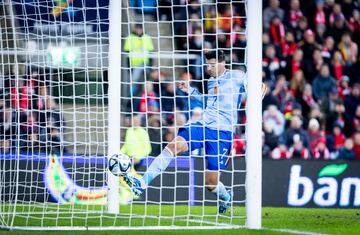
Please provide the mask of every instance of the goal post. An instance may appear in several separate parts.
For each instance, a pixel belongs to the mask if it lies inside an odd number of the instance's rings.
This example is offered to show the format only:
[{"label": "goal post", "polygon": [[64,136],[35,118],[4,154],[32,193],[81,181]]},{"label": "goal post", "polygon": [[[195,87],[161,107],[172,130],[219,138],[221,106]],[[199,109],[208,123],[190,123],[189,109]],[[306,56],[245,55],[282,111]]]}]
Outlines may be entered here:
[{"label": "goal post", "polygon": [[246,112],[247,118],[247,141],[246,162],[247,166],[246,183],[246,192],[247,196],[246,207],[246,215],[247,219],[246,226],[251,229],[261,229],[261,223],[262,185],[262,153],[261,149],[262,143],[262,105],[261,101],[262,65],[262,0],[249,0],[247,4],[248,5],[247,24],[247,50],[248,54],[247,59],[248,86],[247,91],[247,108]]},{"label": "goal post", "polygon": [[[121,68],[121,56],[119,55],[122,49],[121,27],[122,15],[122,1],[118,0],[110,0],[109,5],[109,48],[108,52],[109,58],[108,75],[109,73],[108,82],[109,84],[108,95],[108,149],[107,156],[111,156],[118,153],[120,149],[121,138],[120,137],[120,131],[121,89]],[[119,192],[119,177],[117,177],[108,172],[107,174],[108,186],[109,190],[108,191],[107,204],[109,213],[119,213],[119,205],[120,201]]]}]

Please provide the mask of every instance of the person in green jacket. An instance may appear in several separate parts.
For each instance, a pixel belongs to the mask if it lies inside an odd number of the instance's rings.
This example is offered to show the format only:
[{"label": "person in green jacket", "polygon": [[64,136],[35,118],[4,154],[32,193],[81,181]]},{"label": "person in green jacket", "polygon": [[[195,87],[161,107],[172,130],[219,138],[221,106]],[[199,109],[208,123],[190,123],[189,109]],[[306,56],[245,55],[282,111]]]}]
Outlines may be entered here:
[{"label": "person in green jacket", "polygon": [[[121,152],[132,158],[134,167],[130,170],[129,174],[136,176],[138,167],[141,165],[142,160],[150,154],[152,150],[149,135],[147,131],[141,126],[141,119],[139,115],[134,115],[132,119],[132,126],[127,129],[123,146],[121,148]],[[125,182],[121,176],[120,179],[120,203],[124,205],[129,204],[134,199],[134,195],[129,187]]]},{"label": "person in green jacket", "polygon": [[124,144],[121,149],[121,152],[129,156],[133,159],[133,164],[135,169],[137,169],[143,159],[150,154],[152,150],[149,135],[147,131],[142,127],[141,126],[141,119],[139,115],[134,115],[133,118],[132,123],[132,127],[128,128],[126,132]]},{"label": "person in green jacket", "polygon": [[153,42],[151,37],[145,33],[144,33],[143,29],[142,24],[136,24],[133,31],[125,40],[124,47],[124,51],[129,53],[129,64],[132,72],[131,74],[130,81],[133,82],[132,87],[132,94],[135,95],[138,91],[138,85],[135,83],[143,81],[146,75],[146,68],[151,66],[151,59],[149,55],[150,52],[154,51],[154,47]]}]

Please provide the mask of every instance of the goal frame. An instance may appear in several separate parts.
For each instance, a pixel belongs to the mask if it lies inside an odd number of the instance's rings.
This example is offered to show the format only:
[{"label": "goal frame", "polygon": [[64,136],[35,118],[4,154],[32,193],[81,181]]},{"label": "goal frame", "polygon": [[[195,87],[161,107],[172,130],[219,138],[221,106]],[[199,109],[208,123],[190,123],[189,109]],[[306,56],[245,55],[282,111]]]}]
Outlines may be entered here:
[{"label": "goal frame", "polygon": [[[247,84],[247,98],[246,113],[247,117],[246,130],[247,145],[246,150],[246,180],[245,184],[246,198],[246,228],[253,229],[261,229],[261,210],[262,190],[261,186],[262,182],[262,153],[261,148],[262,144],[261,135],[262,122],[261,103],[261,80],[262,69],[261,65],[262,57],[262,43],[261,39],[262,29],[262,0],[246,0],[247,12],[247,25],[246,29],[247,37],[247,73],[249,82]],[[114,0],[110,0],[109,13],[109,20],[110,24],[109,31],[109,86],[108,143],[108,157],[115,153],[120,147],[120,134],[116,131],[109,130],[120,130],[120,92],[118,79],[121,78],[120,66],[122,58],[115,53],[121,49],[121,25],[115,22],[121,22],[121,8],[122,1]],[[108,213],[119,213],[119,208],[118,203],[113,203],[119,201],[118,178],[108,173],[108,184],[109,188],[108,199]],[[204,228],[201,226],[192,226],[193,229]],[[162,229],[168,229],[173,227],[165,226]],[[183,230],[183,227],[178,228]]]}]

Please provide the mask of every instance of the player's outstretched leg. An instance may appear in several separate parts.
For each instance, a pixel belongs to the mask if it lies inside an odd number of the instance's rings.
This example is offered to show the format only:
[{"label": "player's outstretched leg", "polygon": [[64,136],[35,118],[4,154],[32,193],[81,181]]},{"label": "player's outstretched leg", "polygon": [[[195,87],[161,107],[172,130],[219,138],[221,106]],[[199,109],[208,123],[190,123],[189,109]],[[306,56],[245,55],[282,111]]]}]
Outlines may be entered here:
[{"label": "player's outstretched leg", "polygon": [[233,197],[232,191],[228,190],[230,191],[227,191],[227,192],[229,196],[227,199],[228,200],[224,200],[220,199],[219,204],[219,213],[226,213],[231,206],[232,200],[232,195]]},{"label": "player's outstretched leg", "polygon": [[174,159],[173,149],[175,148],[170,144],[159,154],[161,155],[157,156],[148,168],[143,177],[139,179],[135,177],[128,175],[124,176],[124,180],[129,186],[131,188],[135,195],[139,196],[140,195],[144,192],[146,188],[152,181],[155,178],[165,170],[173,159]]}]

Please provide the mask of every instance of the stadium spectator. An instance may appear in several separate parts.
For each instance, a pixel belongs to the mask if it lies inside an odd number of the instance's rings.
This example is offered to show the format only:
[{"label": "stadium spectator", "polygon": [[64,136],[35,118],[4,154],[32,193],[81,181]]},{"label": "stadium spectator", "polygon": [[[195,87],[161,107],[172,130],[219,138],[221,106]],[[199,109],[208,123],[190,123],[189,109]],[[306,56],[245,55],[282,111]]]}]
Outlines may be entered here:
[{"label": "stadium spectator", "polygon": [[[188,22],[187,21],[187,26],[188,34],[191,38],[195,36],[196,35],[200,38],[202,38],[201,26],[201,22],[200,15],[194,13],[190,15],[190,18]],[[201,32],[196,32],[199,31]]]},{"label": "stadium spectator", "polygon": [[341,4],[341,8],[343,13],[346,18],[346,20],[350,20],[351,17],[354,9],[356,9],[360,6],[357,5],[359,4],[354,2],[357,2],[353,0],[344,0],[339,4]]},{"label": "stadium spectator", "polygon": [[290,97],[285,104],[283,112],[285,117],[286,122],[285,123],[285,128],[287,128],[290,124],[290,122],[293,116],[295,116],[299,117],[302,121],[304,124],[304,120],[307,118],[302,115],[302,109],[300,104],[296,102],[296,100],[292,97]]},{"label": "stadium spectator", "polygon": [[279,139],[279,135],[276,135],[276,134],[272,125],[266,122],[264,122],[263,125],[263,139],[264,144],[270,148],[270,150],[272,150],[276,148],[278,144]]},{"label": "stadium spectator", "polygon": [[341,53],[344,59],[345,65],[348,67],[353,65],[356,61],[358,57],[358,48],[357,44],[353,42],[351,38],[350,33],[346,32],[342,34],[341,39],[341,40],[338,46]]},{"label": "stadium spectator", "polygon": [[356,155],[356,160],[360,160],[360,132],[358,132],[360,131],[356,132],[353,138],[354,143],[354,147],[353,149]]},{"label": "stadium spectator", "polygon": [[31,98],[34,92],[33,85],[33,81],[28,81],[21,77],[19,77],[19,79],[15,81],[13,81],[13,83],[11,87],[11,94],[12,108],[14,109],[18,109],[22,112],[25,112],[30,108]]},{"label": "stadium spectator", "polygon": [[336,51],[333,56],[332,58],[331,65],[331,72],[332,76],[337,80],[338,84],[339,82],[342,78],[344,73],[344,68],[345,62],[342,55],[340,51]]},{"label": "stadium spectator", "polygon": [[172,4],[172,1],[170,0],[160,0],[158,1],[159,9],[159,15],[160,17],[159,21],[171,21],[173,20],[172,7],[171,9]]},{"label": "stadium spectator", "polygon": [[343,100],[345,100],[345,97],[351,94],[350,82],[350,78],[348,76],[344,75],[341,79],[338,85],[338,91],[339,97]]},{"label": "stadium spectator", "polygon": [[201,80],[203,73],[203,66],[205,62],[203,54],[203,48],[206,44],[207,46],[209,42],[205,41],[204,43],[204,38],[202,33],[201,28],[197,28],[189,41],[189,52],[192,54],[197,55],[197,58],[189,60],[187,63],[189,64],[189,70],[192,75],[198,80]]},{"label": "stadium spectator", "polygon": [[351,94],[346,96],[345,99],[344,105],[347,112],[350,116],[354,116],[355,114],[356,108],[359,104],[360,106],[360,83],[357,83],[352,86]]},{"label": "stadium spectator", "polygon": [[356,154],[353,150],[354,144],[352,139],[350,138],[349,138],[345,140],[345,143],[343,147],[339,149],[338,158],[340,159],[351,160],[355,160],[356,156]]},{"label": "stadium spectator", "polygon": [[287,14],[287,23],[289,24],[289,28],[293,28],[294,30],[298,24],[299,19],[304,16],[300,8],[300,1],[298,0],[291,0],[290,3],[290,8],[288,13]]},{"label": "stadium spectator", "polygon": [[58,154],[67,152],[66,148],[63,145],[63,138],[59,128],[56,124],[57,122],[52,116],[48,116],[45,122],[47,124],[46,125],[40,129],[40,137],[39,137],[41,145],[40,148],[44,151],[48,152],[49,153]]},{"label": "stadium spectator", "polygon": [[312,85],[313,87],[313,93],[315,100],[319,101],[320,100],[327,96],[327,95],[330,91],[335,89],[336,91],[336,82],[334,78],[330,75],[330,73],[328,65],[324,64],[320,67],[320,71],[313,81]]},{"label": "stadium spectator", "polygon": [[133,159],[133,164],[135,169],[137,169],[141,163],[142,160],[150,154],[152,150],[151,147],[149,135],[147,131],[141,126],[141,119],[139,115],[134,115],[132,118],[132,127],[128,128],[125,135],[125,138],[123,146],[121,148],[121,152],[127,155]]},{"label": "stadium spectator", "polygon": [[[320,102],[319,100],[321,111],[325,116],[329,115],[330,113],[335,111],[335,107],[337,102],[339,101],[339,97],[338,90],[336,89],[332,89],[328,94],[328,95],[324,97]],[[327,130],[328,132],[328,129]]]},{"label": "stadium spectator", "polygon": [[325,25],[326,27],[327,22],[326,15],[324,9],[324,0],[316,0],[316,14],[315,12],[314,22],[315,26],[321,25]]},{"label": "stadium spectator", "polygon": [[148,128],[148,132],[151,145],[151,151],[150,155],[153,156],[157,156],[161,151],[161,140],[162,142],[161,133],[161,120],[159,115],[151,115],[153,116],[149,117],[148,122],[149,127]]},{"label": "stadium spectator", "polygon": [[338,125],[342,128],[343,132],[347,137],[352,135],[354,128],[351,122],[351,116],[347,113],[346,112],[345,107],[342,100],[340,99],[336,101],[335,105],[335,109],[334,111],[327,114],[326,115],[326,129],[329,133],[330,131],[334,125]]},{"label": "stadium spectator", "polygon": [[[270,127],[276,136],[280,136],[283,132],[284,131],[284,127],[285,121],[284,116],[277,108],[277,106],[273,105],[269,105],[263,115],[264,126],[268,127],[267,129],[268,131]],[[264,132],[267,133],[267,131]]]},{"label": "stadium spectator", "polygon": [[137,110],[143,113],[154,114],[154,113],[158,113],[160,109],[159,100],[159,99],[154,91],[153,84],[152,82],[148,81],[145,84],[145,88],[141,95],[140,101],[139,104],[139,108],[135,110]]},{"label": "stadium spectator", "polygon": [[20,134],[21,136],[20,141],[21,141],[20,145],[22,149],[26,151],[30,151],[35,150],[39,148],[39,129],[40,129],[36,119],[36,115],[33,113],[28,113],[26,122],[22,123],[20,127]]},{"label": "stadium spectator", "polygon": [[321,52],[322,58],[323,58],[325,63],[329,63],[331,60],[335,51],[334,46],[335,48],[335,42],[332,36],[327,36],[324,41],[322,47]]},{"label": "stadium spectator", "polygon": [[326,36],[327,29],[325,24],[317,24],[315,28],[315,31],[316,35],[315,40],[317,43],[321,45],[324,42],[327,35]]},{"label": "stadium spectator", "polygon": [[209,6],[204,6],[205,11],[204,12],[204,26],[205,32],[210,32],[212,29],[214,27],[212,26],[217,24],[217,12],[216,7],[212,5],[207,5]]},{"label": "stadium spectator", "polygon": [[297,101],[301,106],[303,115],[307,118],[310,114],[311,110],[318,107],[318,105],[314,99],[312,93],[312,88],[310,84],[306,84],[302,93],[302,94],[301,98],[297,99]]},{"label": "stadium spectator", "polygon": [[284,10],[280,8],[280,4],[279,0],[269,0],[269,6],[265,8],[265,9],[263,12],[263,23],[265,31],[269,30],[271,21],[274,16],[278,16],[281,20],[281,22],[284,18]]},{"label": "stadium spectator", "polygon": [[340,14],[339,14],[335,16],[335,23],[331,26],[329,30],[329,34],[334,38],[336,44],[338,44],[339,43],[344,32],[349,32],[351,31],[349,27],[347,25],[344,16]]},{"label": "stadium spectator", "polygon": [[9,152],[13,146],[14,147],[15,147],[16,133],[17,128],[16,121],[17,123],[15,111],[13,112],[11,107],[4,105],[3,108],[0,113],[0,148],[1,152]]},{"label": "stadium spectator", "polygon": [[294,143],[294,135],[299,135],[301,141],[305,148],[309,147],[309,143],[308,136],[307,132],[303,129],[302,124],[303,123],[300,117],[296,116],[293,116],[290,123],[290,127],[285,131],[281,137],[281,142],[285,143],[288,148],[290,148]]},{"label": "stadium spectator", "polygon": [[354,129],[353,128],[354,132],[359,131],[360,131],[360,104],[356,107],[355,116],[352,118],[351,123],[352,125]]},{"label": "stadium spectator", "polygon": [[[315,34],[311,29],[307,29],[304,34],[304,38],[303,39],[299,44],[299,45],[302,50],[304,54],[304,58],[303,56],[304,62],[308,65],[306,66],[311,66],[311,65],[313,61],[313,54],[315,49],[319,49],[319,45],[316,43],[315,38]],[[305,76],[308,77],[309,79],[309,76]]]},{"label": "stadium spectator", "polygon": [[143,81],[146,75],[146,69],[151,66],[152,62],[148,53],[154,51],[153,43],[151,37],[144,33],[142,24],[135,24],[133,31],[125,40],[124,47],[124,51],[129,53],[129,65],[132,70],[131,77],[131,81],[133,82],[132,87],[132,95],[137,95],[139,86],[136,83]]},{"label": "stadium spectator", "polygon": [[265,55],[262,62],[263,70],[265,73],[265,81],[270,83],[272,87],[274,86],[276,82],[276,78],[281,70],[281,62],[279,58],[276,55],[275,47],[272,45],[268,45],[266,49],[265,47]]},{"label": "stadium spectator", "polygon": [[279,107],[279,103],[277,98],[274,96],[268,83],[265,83],[266,87],[266,91],[264,97],[262,101],[262,111],[266,110],[269,105],[277,105],[275,106]]},{"label": "stadium spectator", "polygon": [[277,16],[274,16],[271,20],[269,32],[273,43],[277,46],[283,47],[282,46],[285,42],[285,27],[281,20],[281,18]]},{"label": "stadium spectator", "polygon": [[37,99],[35,100],[37,113],[37,119],[39,123],[41,128],[45,128],[46,126],[46,121],[51,117],[53,118],[54,124],[57,127],[61,127],[62,123],[62,118],[55,102],[54,97],[50,96],[49,93],[48,88],[45,83],[40,85],[39,90],[39,94],[37,95]]},{"label": "stadium spectator", "polygon": [[285,70],[285,75],[289,78],[293,77],[297,71],[304,69],[303,56],[303,52],[301,49],[297,49],[294,53],[295,54],[291,57],[287,59],[287,64]]},{"label": "stadium spectator", "polygon": [[279,143],[278,147],[275,148],[271,153],[271,158],[274,159],[289,159],[291,157],[288,151],[287,146],[283,143]]},{"label": "stadium spectator", "polygon": [[299,42],[302,40],[303,40],[304,36],[305,33],[308,28],[308,21],[306,17],[301,17],[298,22],[298,24],[296,28],[293,31],[296,41]]},{"label": "stadium spectator", "polygon": [[344,145],[345,141],[345,136],[342,132],[342,129],[340,125],[334,125],[334,126],[330,134],[327,134],[326,138],[327,146],[332,156],[331,159],[336,158],[338,154],[338,150]]},{"label": "stadium spectator", "polygon": [[309,148],[311,153],[314,154],[315,150],[315,149],[318,145],[319,141],[323,138],[325,138],[325,133],[320,129],[320,125],[317,119],[313,118],[309,121],[308,127],[308,131],[307,131],[309,138]]},{"label": "stadium spectator", "polygon": [[292,96],[296,98],[298,100],[302,95],[305,88],[306,83],[306,79],[305,78],[302,70],[297,70],[291,80],[290,85],[290,89]]},{"label": "stadium spectator", "polygon": [[245,49],[247,44],[246,39],[246,35],[244,32],[244,31],[239,24],[234,24],[233,29],[232,39],[233,41],[233,56],[232,60],[235,62],[241,63],[245,63]]},{"label": "stadium spectator", "polygon": [[304,146],[303,140],[301,138],[299,134],[295,134],[293,137],[293,141],[292,146],[288,149],[289,158],[301,159],[305,160],[310,158],[310,154],[308,149]]},{"label": "stadium spectator", "polygon": [[352,16],[349,21],[349,26],[352,32],[353,38],[355,43],[358,45],[360,44],[360,13],[359,9],[354,8],[353,11]]},{"label": "stadium spectator", "polygon": [[282,53],[284,58],[287,59],[291,58],[295,53],[296,52],[298,47],[296,42],[295,39],[293,32],[289,31],[285,33],[285,41],[282,45]]},{"label": "stadium spectator", "polygon": [[324,138],[320,138],[320,140],[318,141],[312,154],[313,154],[313,158],[317,160],[329,160],[330,158],[330,152],[326,145],[326,139]]},{"label": "stadium spectator", "polygon": [[279,75],[276,82],[275,86],[272,92],[273,95],[277,100],[278,107],[280,107],[280,109],[284,106],[287,100],[287,98],[290,93],[289,94],[289,89],[287,84],[286,77],[283,75]]},{"label": "stadium spectator", "polygon": [[335,4],[333,7],[333,9],[329,17],[329,22],[331,26],[334,24],[337,18],[338,17],[342,17],[340,18],[345,19],[345,17],[342,12],[341,5],[339,4]]},{"label": "stadium spectator", "polygon": [[178,91],[175,86],[174,82],[167,82],[163,84],[163,88],[160,93],[161,93],[160,98],[161,96],[161,110],[166,113],[171,114],[172,111],[176,110],[176,108],[180,110],[184,110],[187,99],[185,99],[177,94],[175,93]]},{"label": "stadium spectator", "polygon": [[240,24],[241,22],[240,17],[237,17],[236,11],[234,11],[232,6],[230,5],[232,4],[226,4],[223,10],[218,13],[220,13],[218,19],[218,26],[222,31],[226,33],[230,33],[231,30],[234,23]]}]

